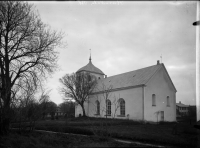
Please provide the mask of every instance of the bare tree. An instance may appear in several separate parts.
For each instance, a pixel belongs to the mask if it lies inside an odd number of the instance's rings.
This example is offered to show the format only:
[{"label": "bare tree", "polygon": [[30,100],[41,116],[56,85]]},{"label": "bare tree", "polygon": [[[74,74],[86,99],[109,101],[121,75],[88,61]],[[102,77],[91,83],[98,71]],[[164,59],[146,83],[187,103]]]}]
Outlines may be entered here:
[{"label": "bare tree", "polygon": [[61,93],[63,93],[65,97],[76,101],[76,103],[80,105],[82,107],[83,115],[84,116],[86,116],[84,105],[84,103],[88,100],[90,93],[91,95],[97,83],[96,77],[87,73],[76,73],[78,74],[72,73],[74,74],[67,74],[63,77],[60,80],[61,83],[63,87],[61,89]]},{"label": "bare tree", "polygon": [[97,99],[98,100],[101,102],[101,98],[99,98],[99,94],[101,94],[103,99],[105,102],[105,106],[102,106],[102,112],[105,112],[106,119],[108,115],[108,107],[107,103],[109,99],[110,98],[111,98],[112,93],[111,93],[113,86],[111,85],[107,86],[103,83],[98,82],[100,83],[99,84],[96,88],[95,92],[92,94],[95,94],[95,96]]},{"label": "bare tree", "polygon": [[60,44],[62,38],[62,34],[52,30],[45,24],[41,20],[38,14],[34,11],[33,6],[25,2],[18,2],[7,1],[3,2],[0,2],[0,78],[2,82],[1,86],[2,108],[1,118],[0,124],[1,128],[0,133],[7,133],[10,122],[10,108],[12,89],[16,86],[18,86],[23,89],[26,86],[22,85],[27,82],[32,83],[36,87],[41,83],[40,78],[43,78],[54,71],[57,65],[57,52],[53,49]]},{"label": "bare tree", "polygon": [[42,90],[41,97],[40,95],[39,101],[41,109],[42,117],[44,119],[47,113],[48,108],[48,104],[50,101],[50,97],[49,96],[50,90]]},{"label": "bare tree", "polygon": [[46,113],[51,115],[51,119],[54,120],[57,107],[57,104],[53,103],[55,102],[50,101],[48,103],[47,101],[47,106]]},{"label": "bare tree", "polygon": [[120,103],[119,98],[120,100],[120,94],[119,97],[114,96],[114,100],[112,101],[112,105],[114,105],[114,107],[113,118],[115,118],[118,110],[120,107]]},{"label": "bare tree", "polygon": [[[12,112],[13,113],[11,117],[12,121],[18,122],[19,126],[18,126],[20,131],[25,128],[30,126],[30,130],[32,130],[35,124],[35,121],[40,118],[40,113],[39,104],[38,100],[37,102],[35,96],[36,88],[29,83],[27,82],[26,86],[24,89],[20,89],[20,87],[14,87],[12,90],[12,97],[10,105]],[[26,124],[23,123],[25,122]]]},{"label": "bare tree", "polygon": [[[107,115],[112,116],[110,117],[115,118],[118,110],[120,107],[120,95],[119,93],[117,97],[115,93],[114,95],[112,92],[113,90],[113,86],[111,85],[105,85],[103,81],[99,81],[98,85],[97,85],[95,90],[92,95],[96,98],[95,99],[99,101],[99,104],[101,104],[102,100],[106,104],[100,107],[102,109],[100,109],[103,115],[104,112],[105,114],[106,119],[109,116]],[[109,100],[110,102],[111,108],[112,108],[114,109],[108,109],[108,104],[107,103]],[[98,104],[92,103],[92,105],[96,106]],[[109,111],[110,113],[108,114],[108,110],[109,110],[111,111]],[[97,108],[95,108],[96,110],[97,112]]]},{"label": "bare tree", "polygon": [[52,111],[55,115],[57,105],[49,100],[49,94],[50,90],[42,90],[41,95],[37,97],[39,97],[39,99],[36,99],[35,93],[36,89],[32,89],[36,87],[31,87],[31,85],[28,85],[26,91],[24,89],[23,93],[19,93],[16,97],[18,99],[14,99],[15,102],[11,104],[11,109],[14,110],[14,118],[12,118],[18,125],[19,130],[21,131],[25,129],[26,131],[29,127],[29,131],[32,131],[34,128],[37,120],[41,119],[42,117],[44,120],[44,116],[48,113],[52,114]]},{"label": "bare tree", "polygon": [[[100,129],[96,130],[94,129],[95,127],[93,126],[93,132],[98,135],[103,136],[107,138],[109,135],[108,129],[109,121],[107,120],[108,116],[112,116],[110,117],[115,118],[117,111],[119,108],[119,102],[120,94],[119,97],[113,96],[112,92],[113,88],[113,86],[111,85],[106,85],[102,82],[104,81],[99,81],[98,85],[93,93],[93,95],[100,103],[100,105],[102,101],[105,102],[105,105],[100,107],[101,109],[102,114],[105,113],[106,120],[105,121],[105,126],[103,122],[101,126],[100,125]],[[100,132],[99,134],[99,131],[106,131],[104,132]],[[109,110],[109,108],[109,104],[110,106],[111,107]],[[114,108],[115,109],[111,109],[113,106]],[[113,112],[111,111],[113,110]]]}]

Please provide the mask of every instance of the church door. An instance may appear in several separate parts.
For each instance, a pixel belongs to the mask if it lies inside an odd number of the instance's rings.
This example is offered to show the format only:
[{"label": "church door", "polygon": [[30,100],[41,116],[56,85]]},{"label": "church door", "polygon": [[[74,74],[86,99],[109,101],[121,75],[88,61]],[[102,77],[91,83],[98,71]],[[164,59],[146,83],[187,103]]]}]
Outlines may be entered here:
[{"label": "church door", "polygon": [[164,111],[162,111],[160,112],[161,118],[160,122],[161,121],[164,121]]}]

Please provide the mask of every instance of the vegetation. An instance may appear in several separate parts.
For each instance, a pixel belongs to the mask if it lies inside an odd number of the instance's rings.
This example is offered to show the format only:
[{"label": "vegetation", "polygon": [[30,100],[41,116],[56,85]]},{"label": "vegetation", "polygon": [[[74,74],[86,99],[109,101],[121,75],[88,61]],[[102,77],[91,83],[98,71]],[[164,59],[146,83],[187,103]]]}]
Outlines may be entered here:
[{"label": "vegetation", "polygon": [[43,92],[42,93],[39,100],[40,104],[39,103],[40,107],[40,114],[42,114],[42,119],[46,119],[44,118],[49,114],[51,115],[51,119],[54,119],[55,114],[57,107],[57,106],[54,102],[50,101],[49,96],[49,91],[45,92],[47,93]]},{"label": "vegetation", "polygon": [[22,134],[20,134],[16,132],[11,132],[9,136],[5,136],[1,137],[0,142],[0,147],[3,148],[8,148],[6,147],[15,148],[21,148],[25,147],[38,148],[54,148],[77,147],[131,147],[138,146],[135,144],[129,144],[119,143],[111,139],[106,140],[102,139],[100,139],[97,137],[92,136],[92,137],[79,136],[73,135],[54,134],[44,133],[34,132],[30,134],[25,132]]},{"label": "vegetation", "polygon": [[[87,117],[87,118],[82,117],[78,118],[69,119],[66,121],[62,120],[54,121],[41,121],[36,125],[36,129],[52,131],[61,132],[81,134],[88,135],[95,135],[100,138],[107,135],[105,126],[108,126],[108,138],[117,138],[126,140],[130,140],[142,142],[147,143],[157,144],[169,146],[184,147],[197,147],[198,137],[198,130],[193,127],[194,123],[191,125],[187,122],[178,123],[177,130],[177,135],[172,134],[174,123],[163,122],[162,124],[152,124],[146,123],[142,121],[122,120],[116,119],[109,119],[91,118]],[[13,125],[13,127],[15,126],[17,125]]]},{"label": "vegetation", "polygon": [[60,104],[59,105],[61,111],[64,115],[66,117],[74,117],[75,113],[75,102],[70,101],[66,101]]},{"label": "vegetation", "polygon": [[[26,97],[21,99],[19,97],[19,103],[16,105],[11,106],[13,117],[11,120],[12,123],[18,123],[18,127],[19,131],[23,131],[22,130],[27,128],[28,127],[30,131],[34,130],[35,125],[37,120],[42,119],[48,114],[52,115],[51,116],[51,119],[54,119],[54,116],[56,111],[57,105],[46,98],[49,98],[48,93],[49,92],[45,93],[43,92],[41,96],[40,97],[39,101],[34,98],[34,96],[30,95],[32,96],[27,95]],[[24,124],[25,123],[27,124]]]},{"label": "vegetation", "polygon": [[10,1],[2,1],[0,4],[0,92],[1,96],[0,103],[0,134],[6,134],[9,128],[12,117],[13,119],[12,108],[12,104],[19,106],[19,102],[18,97],[21,101],[25,98],[23,94],[27,95],[30,89],[32,95],[28,94],[28,96],[33,96],[37,88],[41,85],[42,81],[47,75],[52,73],[56,69],[57,65],[57,53],[55,49],[60,43],[62,38],[62,34],[52,30],[45,24],[41,20],[39,16],[31,5],[26,2]]},{"label": "vegetation", "polygon": [[86,116],[84,105],[85,102],[89,100],[88,99],[89,95],[91,95],[97,83],[96,77],[87,73],[74,73],[72,74],[67,74],[61,78],[59,80],[62,85],[61,92],[64,96],[65,96],[66,100],[73,100],[82,107],[83,115],[84,116]]},{"label": "vegetation", "polygon": [[188,116],[191,118],[196,118],[196,112],[197,114],[196,110],[196,106],[189,106],[188,111]]}]

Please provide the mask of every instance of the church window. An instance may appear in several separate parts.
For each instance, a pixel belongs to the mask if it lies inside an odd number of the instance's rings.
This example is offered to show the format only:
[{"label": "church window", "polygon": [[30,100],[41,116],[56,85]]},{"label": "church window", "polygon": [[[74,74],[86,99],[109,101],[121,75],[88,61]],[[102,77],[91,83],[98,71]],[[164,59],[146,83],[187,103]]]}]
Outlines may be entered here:
[{"label": "church window", "polygon": [[124,99],[120,98],[119,101],[120,105],[119,103],[120,107],[119,105],[120,109],[120,115],[126,116],[125,115],[125,103]]},{"label": "church window", "polygon": [[167,95],[167,105],[169,108],[170,104],[169,95],[168,97]]},{"label": "church window", "polygon": [[107,107],[106,105],[107,109],[107,113],[105,114],[110,115],[111,115],[111,102],[112,101],[108,100],[106,102]]},{"label": "church window", "polygon": [[152,106],[156,106],[156,95],[154,93],[152,96]]},{"label": "church window", "polygon": [[96,104],[96,114],[99,115],[100,115],[100,103],[97,99]]}]

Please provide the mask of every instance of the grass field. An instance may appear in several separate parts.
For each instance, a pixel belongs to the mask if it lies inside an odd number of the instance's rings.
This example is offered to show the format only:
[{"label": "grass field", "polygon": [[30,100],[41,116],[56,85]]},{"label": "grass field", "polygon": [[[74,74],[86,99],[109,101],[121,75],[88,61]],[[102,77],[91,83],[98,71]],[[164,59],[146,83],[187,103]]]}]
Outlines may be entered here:
[{"label": "grass field", "polygon": [[76,118],[72,120],[68,120],[42,121],[38,122],[35,128],[37,129],[61,132],[73,133],[91,135],[96,134],[101,136],[105,136],[106,130],[110,137],[118,138],[122,139],[131,140],[155,144],[159,144],[168,146],[187,147],[197,147],[198,145],[199,131],[193,127],[195,125],[191,124],[182,122],[177,124],[177,135],[173,135],[172,130],[175,123],[152,124],[146,124],[142,122],[131,121],[127,120],[116,120],[107,119],[109,120],[104,119],[90,118]]},{"label": "grass field", "polygon": [[111,139],[101,139],[95,136],[87,137],[72,135],[52,134],[43,133],[35,132],[27,133],[29,132],[24,132],[19,134],[18,132],[11,132],[9,135],[1,137],[0,140],[0,147],[3,148],[57,148],[76,147],[134,147],[138,145],[134,144],[126,144],[117,142]]}]

